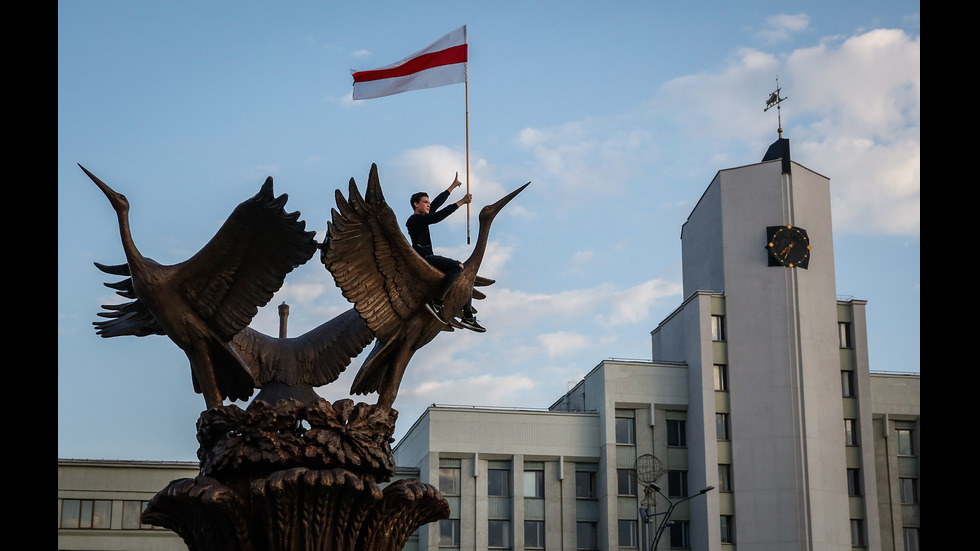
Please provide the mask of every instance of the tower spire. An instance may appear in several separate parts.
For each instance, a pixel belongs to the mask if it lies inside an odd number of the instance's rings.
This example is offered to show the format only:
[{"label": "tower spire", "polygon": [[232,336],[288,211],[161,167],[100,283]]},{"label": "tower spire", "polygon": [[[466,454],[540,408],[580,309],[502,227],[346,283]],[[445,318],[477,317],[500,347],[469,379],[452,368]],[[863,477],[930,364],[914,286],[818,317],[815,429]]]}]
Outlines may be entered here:
[{"label": "tower spire", "polygon": [[771,94],[767,100],[764,112],[767,111],[775,105],[777,109],[778,127],[778,135],[779,139],[782,139],[781,113],[781,102],[789,98],[784,97],[780,98],[779,93],[781,89],[778,82],[778,74],[776,80],[776,90]]}]

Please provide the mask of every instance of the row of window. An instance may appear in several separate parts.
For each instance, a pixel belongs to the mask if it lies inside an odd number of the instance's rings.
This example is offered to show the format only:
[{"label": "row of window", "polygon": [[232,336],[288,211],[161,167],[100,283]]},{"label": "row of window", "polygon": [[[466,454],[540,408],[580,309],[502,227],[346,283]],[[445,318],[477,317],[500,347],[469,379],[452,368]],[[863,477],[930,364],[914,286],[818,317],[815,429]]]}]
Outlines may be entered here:
[{"label": "row of window", "polygon": [[[511,497],[511,485],[510,470],[504,469],[488,469],[487,476],[487,484],[488,496],[497,497]],[[439,472],[439,481],[438,486],[440,493],[446,496],[460,496],[460,467],[440,467]],[[592,471],[576,471],[575,478],[576,497],[582,499],[597,499],[597,473]],[[544,471],[540,470],[523,471],[524,481],[524,497],[533,498],[545,498],[545,492]],[[635,488],[635,478],[633,482]]]},{"label": "row of window", "polygon": [[[488,496],[510,497],[510,471],[506,469],[488,469]],[[575,475],[576,499],[597,499],[597,473],[590,471],[577,471]],[[545,498],[544,470],[530,470],[524,472],[524,496],[531,498]],[[440,468],[440,491],[445,495],[455,496],[460,494],[460,468]],[[668,474],[667,495],[671,497],[686,497],[689,493],[686,470],[670,470]],[[617,469],[617,494],[623,496],[637,496],[638,488],[635,471],[630,469]],[[668,446],[686,446],[685,420],[667,419]],[[918,504],[918,480],[914,478],[899,478],[901,504]],[[634,442],[634,419],[624,417],[616,419],[617,433],[617,443]],[[896,434],[898,455],[914,455],[912,429],[898,428]],[[850,467],[847,471],[848,496],[863,496],[861,469]],[[718,464],[718,491],[731,492],[734,488],[731,464]],[[543,521],[529,519],[525,524],[525,542],[543,542]],[[509,520],[492,520],[491,532],[493,541],[509,541]],[[848,445],[858,446],[857,419],[845,419],[845,440]],[[716,428],[719,440],[730,439],[728,415],[720,412],[716,417]],[[621,545],[630,545],[624,541],[632,541],[635,531],[624,525],[620,529]],[[455,527],[451,524],[443,528],[447,541],[458,537],[458,518]],[[733,538],[734,530],[731,518],[723,519],[722,530]],[[681,541],[685,539],[683,528],[679,527],[671,537]],[[852,533],[860,535],[863,529],[855,529],[852,525]],[[588,533],[588,528],[581,529]]]},{"label": "row of window", "polygon": [[[897,455],[902,456],[914,456],[915,454],[911,429],[906,429],[900,428],[896,430],[896,439]],[[856,446],[860,445],[859,432],[858,428],[859,424],[857,419],[844,419],[845,445],[850,446]]]},{"label": "row of window", "polygon": [[[711,332],[713,341],[727,341],[725,325],[725,317],[722,315],[711,315]],[[848,349],[853,348],[852,331],[851,329],[852,325],[850,322],[838,322],[838,327],[839,347],[843,349]]]},{"label": "row of window", "polygon": [[[512,546],[511,531],[511,522],[507,520],[488,520],[488,548],[508,548]],[[589,521],[576,523],[576,550],[591,551],[599,549],[598,523]],[[525,520],[524,525],[524,549],[543,549],[545,545],[544,520]],[[460,544],[460,519],[445,519],[439,521],[440,537],[440,547],[451,547],[458,548]],[[618,546],[623,547],[639,547],[639,526],[637,520],[621,519],[618,522]],[[669,541],[672,548],[690,548],[690,522],[686,520],[675,520],[669,526]],[[725,543],[735,543],[734,524],[734,517],[730,515],[720,515],[721,541]]]},{"label": "row of window", "polygon": [[[488,496],[499,497],[510,497],[511,493],[510,471],[503,469],[488,469],[487,479],[488,489]],[[439,477],[439,490],[443,495],[456,496],[460,494],[460,468],[440,468]],[[544,472],[540,470],[524,471],[524,497],[533,498],[543,498],[545,486],[544,479]],[[596,499],[596,472],[578,471],[576,475],[576,498]]]},{"label": "row of window", "polygon": [[[506,519],[489,519],[488,524],[488,539],[487,544],[489,548],[508,548],[512,546],[511,527],[511,521]],[[577,541],[576,550],[594,550],[599,549],[598,532],[598,522],[578,522],[576,529]],[[545,547],[545,529],[543,520],[524,520],[524,549],[537,549]],[[439,521],[440,547],[453,547],[458,548],[460,544],[460,519],[444,519]],[[636,532],[635,521],[631,532],[627,531],[627,538],[632,535],[634,543],[630,546],[636,546],[635,539]],[[620,526],[621,532],[620,541],[624,539],[621,520]]]},{"label": "row of window", "polygon": [[[727,392],[729,390],[728,381],[728,366],[724,364],[714,364],[714,390]],[[842,370],[841,375],[842,397],[856,397],[856,389],[854,379],[854,371]]]},{"label": "row of window", "polygon": [[[488,519],[488,548],[507,548],[512,545],[511,519]],[[488,497],[509,497],[511,493],[511,473],[510,469],[489,468],[487,472],[487,485]],[[575,483],[576,499],[597,499],[597,471],[575,471]],[[460,496],[460,477],[461,469],[457,467],[439,467],[439,491],[446,496]],[[524,498],[545,498],[544,470],[528,470],[523,472],[524,480]],[[598,526],[596,522],[579,522],[577,526],[578,543],[576,549],[587,550],[598,550]],[[524,520],[524,536],[525,548],[535,549],[544,548],[544,520]],[[458,518],[439,520],[440,547],[459,547],[460,530]],[[632,483],[635,492],[635,478]]]},{"label": "row of window", "polygon": [[[111,529],[112,506],[113,500],[91,499],[62,499],[59,527],[67,529]],[[140,517],[148,502],[144,500],[122,500],[122,522],[121,529],[164,529],[164,528],[141,523]]]},{"label": "row of window", "polygon": [[[728,380],[728,366],[724,364],[714,364],[714,391],[729,391]],[[856,389],[854,379],[854,371],[842,370],[841,375],[842,397],[856,397]]]},{"label": "row of window", "polygon": [[[729,372],[727,364],[714,364],[713,368],[714,384],[714,390],[720,392],[729,392]],[[720,441],[731,441],[731,427],[728,412],[716,412],[715,416],[716,424],[716,439]],[[731,492],[734,488],[731,464],[718,464],[718,492]],[[734,517],[730,515],[720,515],[720,534],[722,543],[735,544],[735,530]],[[712,324],[713,334],[713,340],[720,341],[726,340],[723,316],[713,316]],[[686,496],[687,490],[685,472],[684,491]],[[688,536],[687,546],[690,545]],[[671,546],[675,546],[672,541]]]}]

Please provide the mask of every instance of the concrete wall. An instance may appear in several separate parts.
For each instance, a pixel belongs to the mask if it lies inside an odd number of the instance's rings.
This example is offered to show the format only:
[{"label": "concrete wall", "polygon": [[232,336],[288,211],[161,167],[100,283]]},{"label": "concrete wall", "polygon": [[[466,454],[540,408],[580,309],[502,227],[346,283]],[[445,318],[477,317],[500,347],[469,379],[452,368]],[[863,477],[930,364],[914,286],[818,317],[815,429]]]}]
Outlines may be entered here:
[{"label": "concrete wall", "polygon": [[[148,501],[174,479],[193,478],[199,474],[198,464],[194,462],[169,462],[97,461],[61,459],[58,464],[58,550],[126,551],[134,549],[149,551],[186,551],[187,547],[181,538],[171,531],[159,528],[147,529],[123,529],[123,501]],[[70,529],[60,528],[62,500],[81,499],[112,500],[110,528],[106,530],[92,529]]]}]

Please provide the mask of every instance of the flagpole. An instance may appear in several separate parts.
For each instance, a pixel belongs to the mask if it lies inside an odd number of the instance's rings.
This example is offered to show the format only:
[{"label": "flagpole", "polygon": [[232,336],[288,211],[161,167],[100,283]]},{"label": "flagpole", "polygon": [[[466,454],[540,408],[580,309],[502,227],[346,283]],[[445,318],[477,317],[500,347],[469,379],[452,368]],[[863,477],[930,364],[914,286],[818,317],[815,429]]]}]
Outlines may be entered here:
[{"label": "flagpole", "polygon": [[[466,160],[466,193],[470,194],[469,179],[469,135],[468,112],[468,63],[464,82],[465,92],[465,106]],[[467,203],[467,229],[467,245],[470,245],[470,203]],[[464,26],[464,43],[468,44],[467,31],[466,26]]]}]

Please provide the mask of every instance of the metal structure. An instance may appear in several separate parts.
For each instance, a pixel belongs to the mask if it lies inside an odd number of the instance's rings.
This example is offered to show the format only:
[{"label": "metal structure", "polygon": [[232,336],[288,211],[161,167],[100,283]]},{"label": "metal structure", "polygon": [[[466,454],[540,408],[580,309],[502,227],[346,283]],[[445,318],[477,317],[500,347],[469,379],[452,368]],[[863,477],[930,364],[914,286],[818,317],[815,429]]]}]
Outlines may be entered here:
[{"label": "metal structure", "polygon": [[[382,490],[377,484],[390,481],[395,471],[391,444],[398,412],[391,408],[403,371],[414,351],[428,343],[442,330],[424,307],[426,294],[442,276],[412,250],[385,201],[373,164],[365,200],[360,197],[352,178],[349,202],[337,191],[338,207],[328,228],[328,241],[319,246],[297,213],[283,211],[287,195],[274,196],[271,176],[255,196],[239,204],[209,243],[187,261],[167,267],[141,255],[130,233],[128,200],[79,165],[109,200],[117,215],[126,263],[112,266],[95,263],[101,271],[128,278],[108,285],[131,302],[107,306],[98,314],[110,320],[93,323],[102,337],[166,335],[188,355],[195,391],[204,395],[206,407],[197,421],[199,476],[172,481],[150,500],[140,520],[175,531],[193,551],[397,551],[420,526],[450,516],[449,503],[433,486],[416,479],[396,480]],[[322,261],[355,307],[297,338],[286,338],[285,320],[289,308],[282,304],[280,334],[277,339],[247,327],[252,319],[282,285],[287,274],[310,259],[320,247]],[[459,310],[467,297],[484,298],[473,286],[494,283],[477,275],[493,216],[528,184],[480,211],[480,238],[463,274],[446,299],[447,311]],[[343,399],[331,403],[319,397],[312,388],[333,382],[352,360],[375,338],[379,343],[363,365],[351,393],[379,392],[379,403],[369,404]],[[247,400],[258,387],[260,392],[244,410],[223,400]]]},{"label": "metal structure", "polygon": [[652,507],[655,503],[653,495],[653,490],[650,486],[651,483],[658,482],[667,471],[660,460],[651,454],[644,454],[637,458],[634,465],[634,469],[636,473],[637,479],[642,485],[644,489],[644,498],[640,505],[646,508]]},{"label": "metal structure", "polygon": [[650,523],[652,518],[663,515],[657,527],[653,541],[649,551],[656,551],[659,542],[667,526],[671,525],[670,516],[677,505],[684,502],[706,493],[714,488],[714,486],[708,486],[702,489],[697,493],[686,497],[678,501],[674,502],[667,496],[662,493],[660,487],[654,483],[650,483],[649,486],[652,490],[661,495],[670,504],[666,512],[650,514],[646,509],[641,509],[644,524]]},{"label": "metal structure", "polygon": [[782,139],[782,133],[783,129],[781,125],[781,103],[789,98],[785,97],[780,97],[779,94],[781,90],[779,86],[778,75],[776,81],[776,90],[770,94],[766,102],[766,106],[763,111],[766,112],[774,106],[777,108],[778,128],[778,135],[779,139]]}]

